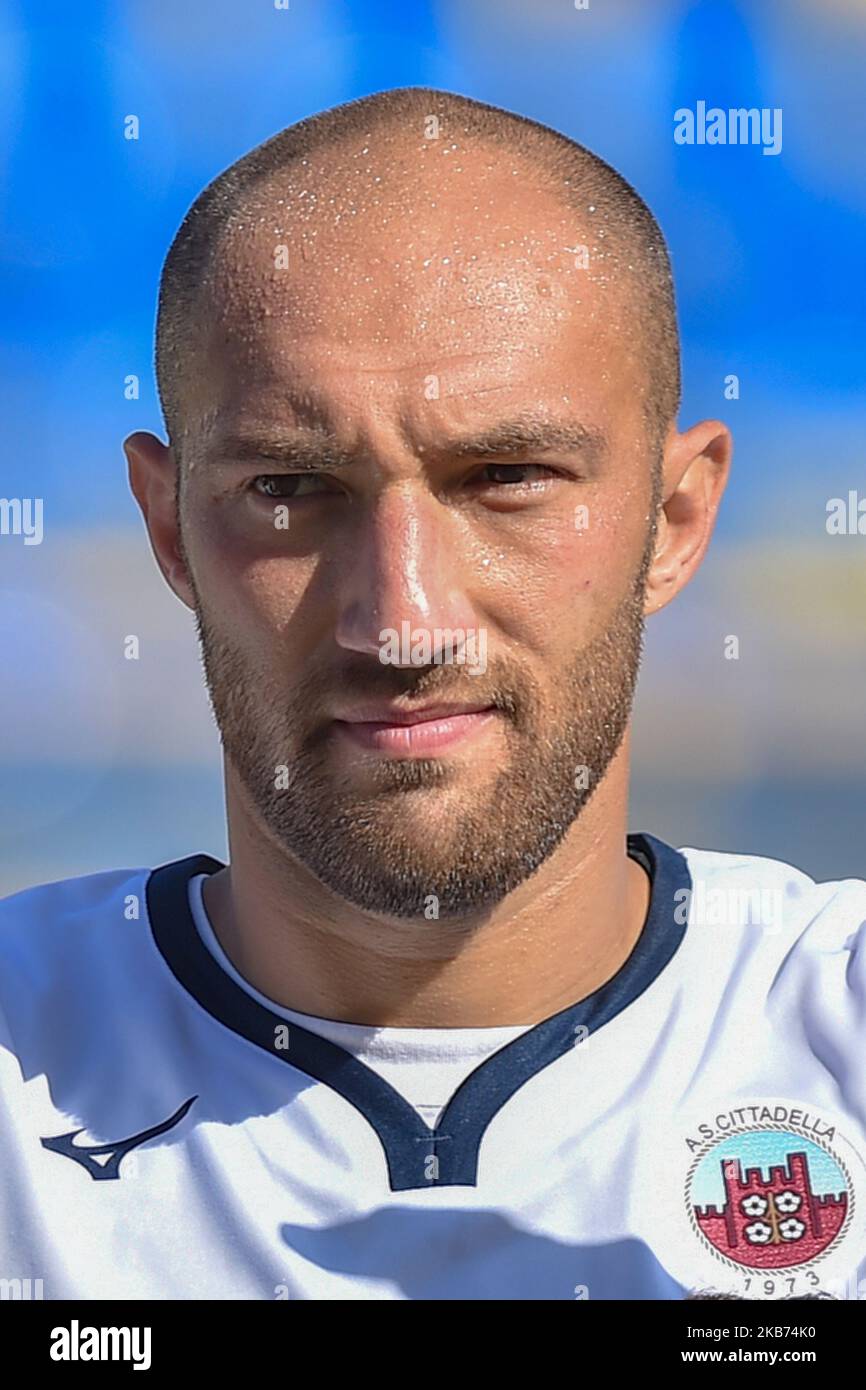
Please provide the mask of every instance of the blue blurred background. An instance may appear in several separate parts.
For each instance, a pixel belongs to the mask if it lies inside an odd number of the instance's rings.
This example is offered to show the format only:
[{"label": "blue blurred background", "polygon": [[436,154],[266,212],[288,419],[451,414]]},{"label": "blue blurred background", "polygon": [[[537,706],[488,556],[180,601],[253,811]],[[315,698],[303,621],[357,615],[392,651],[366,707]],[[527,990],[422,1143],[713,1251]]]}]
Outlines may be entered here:
[{"label": "blue blurred background", "polygon": [[[151,367],[158,272],[186,207],[214,175],[267,136],[312,112],[386,86],[419,84],[454,89],[555,125],[614,163],[652,206],[670,242],[678,288],[684,363],[683,424],[719,415],[735,430],[735,469],[712,553],[690,591],[650,624],[635,727],[635,778],[631,825],[683,844],[784,857],[818,877],[866,876],[864,677],[866,673],[866,536],[827,534],[827,501],[865,490],[864,217],[866,210],[866,12],[865,0],[592,0],[584,11],[571,0],[290,0],[288,9],[240,0],[94,0],[81,10],[10,0],[0,21],[0,154],[5,200],[2,236],[2,404],[6,445],[0,469],[0,495],[44,498],[44,543],[0,535],[0,894],[39,881],[116,866],[149,864],[201,850],[226,855],[218,742],[202,686],[191,618],[158,579],[127,484],[121,441],[134,428],[163,433]],[[783,150],[769,157],[757,146],[676,145],[673,112],[703,100],[709,106],[782,108]],[[141,638],[141,660],[124,660],[125,635]],[[140,139],[123,138],[128,115],[140,118]],[[740,638],[739,660],[723,657],[728,635]],[[137,401],[124,398],[130,373],[142,383]],[[725,378],[739,377],[739,399],[725,399]]]}]

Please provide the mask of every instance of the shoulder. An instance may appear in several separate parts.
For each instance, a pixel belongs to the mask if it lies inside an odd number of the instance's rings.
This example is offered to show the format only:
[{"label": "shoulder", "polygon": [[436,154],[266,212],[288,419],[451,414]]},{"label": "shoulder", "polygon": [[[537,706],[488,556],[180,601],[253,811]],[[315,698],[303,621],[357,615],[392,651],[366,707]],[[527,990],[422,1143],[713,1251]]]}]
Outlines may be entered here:
[{"label": "shoulder", "polygon": [[65,979],[69,988],[103,959],[109,938],[120,942],[130,934],[130,924],[145,920],[145,888],[150,868],[113,870],[37,885],[0,900],[0,1012],[20,991],[35,992],[52,987],[58,980]]},{"label": "shoulder", "polygon": [[98,1072],[104,1059],[122,1047],[130,1048],[155,1017],[163,1017],[178,988],[154,942],[147,907],[147,890],[151,867],[117,869],[35,886],[0,901],[0,1073],[29,1076],[40,1075],[72,1081],[85,1064]]},{"label": "shoulder", "polygon": [[781,860],[752,855],[728,853],[686,847],[678,851],[685,857],[691,879],[688,901],[690,924],[705,926],[749,923],[790,943],[807,931],[813,943],[835,940],[866,924],[866,880],[854,877],[818,882],[802,870]]},{"label": "shoulder", "polygon": [[100,872],[41,884],[25,889],[0,900],[0,952],[11,949],[23,937],[74,930],[86,931],[87,927],[103,916],[112,916],[120,908],[122,912],[125,899],[140,892],[151,871],[147,868],[127,868]]},{"label": "shoulder", "polygon": [[686,847],[680,850],[689,868],[692,883],[681,911],[687,911],[688,935],[701,939],[709,959],[724,960],[731,952],[729,963],[754,979],[756,972],[764,979],[768,999],[802,1011],[841,1008],[852,1010],[866,1025],[866,881],[857,877],[818,882],[796,867],[779,860],[752,855],[723,853]]}]

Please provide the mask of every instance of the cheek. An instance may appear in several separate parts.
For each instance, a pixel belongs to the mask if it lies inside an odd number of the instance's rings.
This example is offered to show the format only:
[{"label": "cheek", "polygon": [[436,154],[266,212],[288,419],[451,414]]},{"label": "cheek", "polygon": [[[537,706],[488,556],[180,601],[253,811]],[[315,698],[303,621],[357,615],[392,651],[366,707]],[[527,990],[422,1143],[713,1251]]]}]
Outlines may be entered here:
[{"label": "cheek", "polygon": [[586,500],[555,521],[534,527],[531,538],[525,533],[513,551],[507,577],[499,590],[513,606],[522,634],[534,633],[538,646],[565,634],[568,641],[580,640],[581,634],[593,630],[598,616],[614,609],[629,588],[641,560],[643,541],[642,522],[625,521],[620,509],[606,509],[598,502]]},{"label": "cheek", "polygon": [[311,636],[320,628],[323,614],[321,599],[315,593],[315,562],[305,558],[263,558],[259,556],[245,564],[235,575],[233,602],[233,611],[249,637],[261,643],[270,644],[275,653],[288,647],[296,657],[305,645],[305,631]]},{"label": "cheek", "polygon": [[315,561],[308,556],[263,554],[261,545],[253,547],[237,530],[210,525],[202,529],[195,545],[187,547],[199,597],[213,627],[222,632],[239,648],[259,649],[266,659],[268,649],[275,653],[281,636],[290,628],[293,648],[300,644],[299,617],[315,573]]}]

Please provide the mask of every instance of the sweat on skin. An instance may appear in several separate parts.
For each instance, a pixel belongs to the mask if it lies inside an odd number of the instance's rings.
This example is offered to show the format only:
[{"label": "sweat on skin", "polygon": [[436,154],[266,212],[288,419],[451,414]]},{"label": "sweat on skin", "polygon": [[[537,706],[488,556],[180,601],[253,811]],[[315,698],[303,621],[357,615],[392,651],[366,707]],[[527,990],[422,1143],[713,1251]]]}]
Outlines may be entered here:
[{"label": "sweat on skin", "polygon": [[[462,1027],[534,1023],[597,989],[629,956],[646,918],[648,879],[625,853],[629,720],[644,617],[667,604],[695,572],[707,545],[729,465],[730,435],[717,420],[665,435],[656,500],[646,411],[647,351],[634,308],[634,265],[617,252],[597,209],[568,207],[526,161],[459,135],[432,142],[400,125],[328,145],[257,186],[224,229],[201,287],[195,346],[184,374],[184,429],[170,447],[142,432],[126,441],[132,480],[164,577],[197,617],[211,695],[223,738],[231,866],[208,880],[204,898],[220,942],[243,976],[274,1001],[303,1012],[377,1026]],[[494,715],[439,757],[383,757],[358,748],[340,727],[355,703],[488,703]],[[458,665],[382,665],[379,633],[409,627],[486,631],[487,670],[472,677]],[[290,505],[289,529],[273,528],[275,500]],[[289,767],[288,785],[274,789],[274,767]],[[587,506],[590,525],[575,527],[575,506]],[[440,902],[436,921],[423,913],[431,894]]]}]

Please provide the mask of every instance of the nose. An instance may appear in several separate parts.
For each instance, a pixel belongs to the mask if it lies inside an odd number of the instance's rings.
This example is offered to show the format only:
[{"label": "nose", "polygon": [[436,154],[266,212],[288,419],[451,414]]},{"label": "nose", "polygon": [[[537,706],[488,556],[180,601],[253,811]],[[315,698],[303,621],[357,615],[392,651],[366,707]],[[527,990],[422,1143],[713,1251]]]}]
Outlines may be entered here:
[{"label": "nose", "polygon": [[[339,645],[348,650],[378,656],[391,633],[399,637],[408,629],[412,643],[422,639],[435,662],[438,650],[452,638],[441,634],[475,628],[472,608],[461,584],[464,570],[458,519],[421,483],[402,480],[383,488],[359,521],[352,555],[339,558],[343,578],[340,590],[340,615],[335,636]],[[412,665],[421,663],[402,660],[394,664]]]}]

